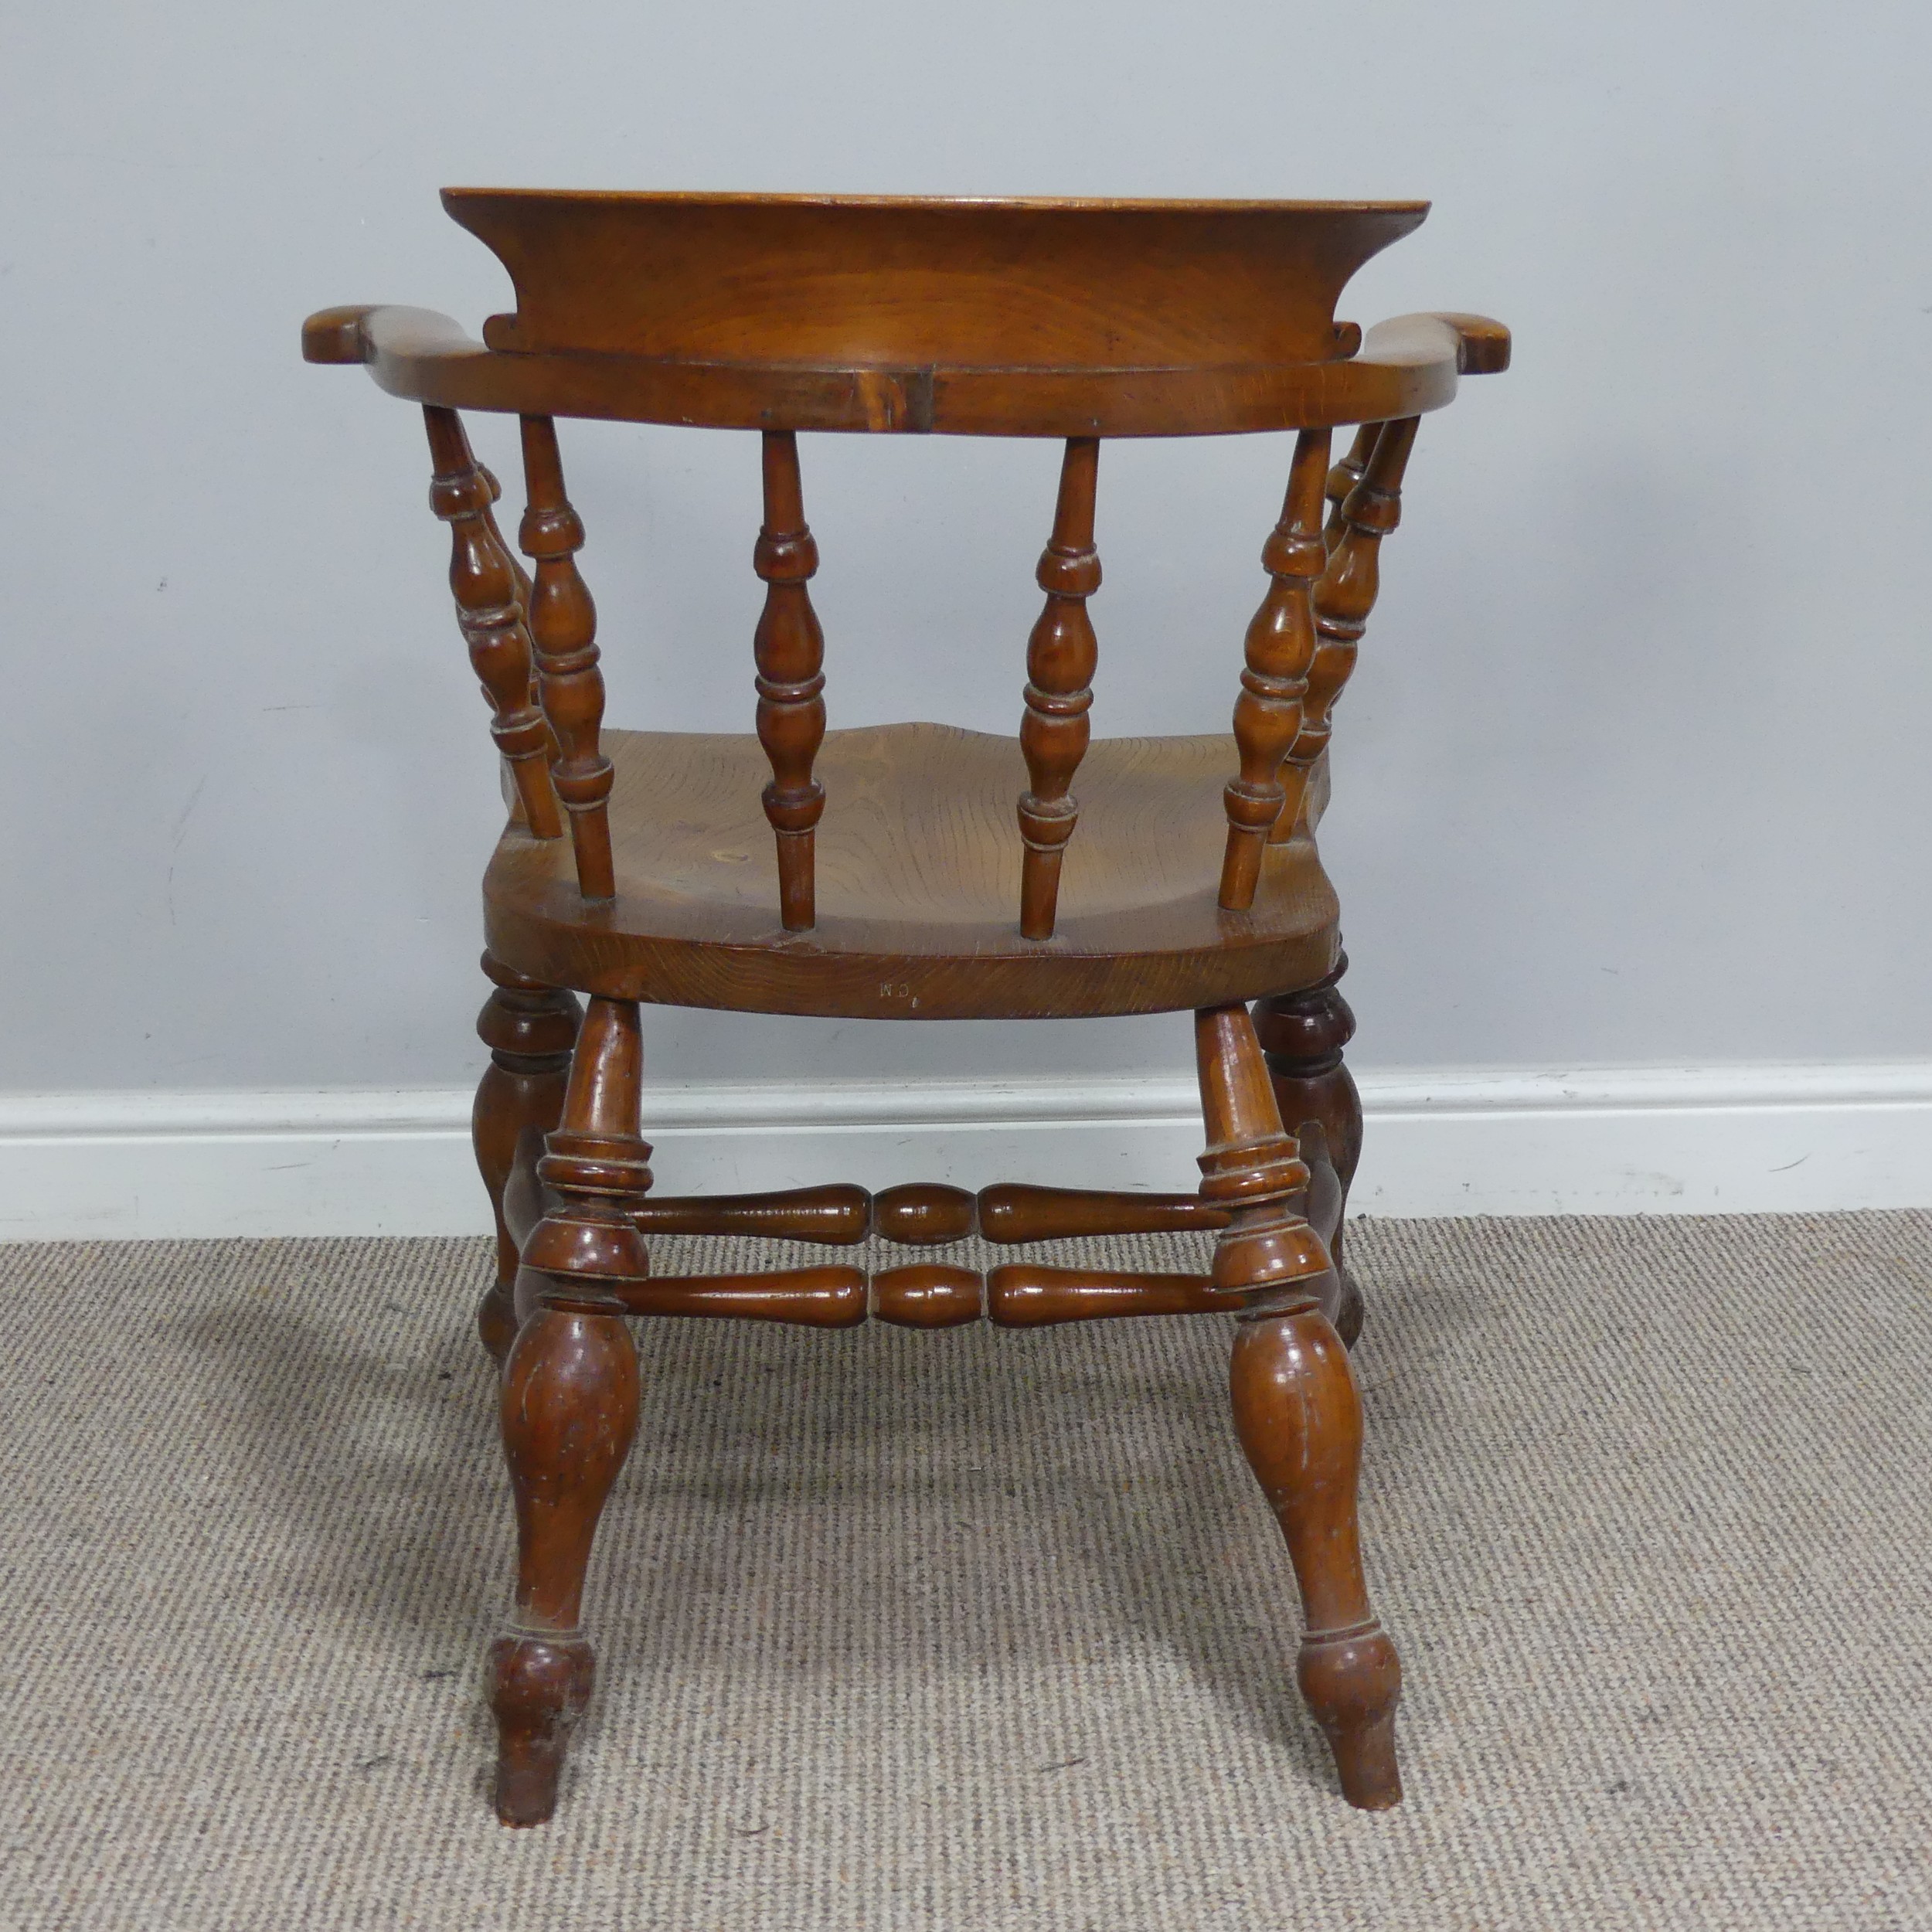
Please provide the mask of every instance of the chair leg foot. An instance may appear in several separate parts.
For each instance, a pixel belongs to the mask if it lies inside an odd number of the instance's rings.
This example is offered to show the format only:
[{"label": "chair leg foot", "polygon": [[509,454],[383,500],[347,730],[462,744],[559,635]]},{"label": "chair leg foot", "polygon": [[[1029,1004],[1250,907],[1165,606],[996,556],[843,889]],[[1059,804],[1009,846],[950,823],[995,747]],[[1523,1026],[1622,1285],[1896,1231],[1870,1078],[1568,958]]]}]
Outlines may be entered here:
[{"label": "chair leg foot", "polygon": [[1396,1750],[1395,1719],[1400,1679],[1400,1665],[1393,1643],[1372,1618],[1357,1631],[1328,1631],[1304,1637],[1298,1664],[1298,1686],[1330,1746],[1343,1797],[1353,1808],[1370,1810],[1391,1809],[1403,1797]]},{"label": "chair leg foot", "polygon": [[1401,1800],[1393,1730],[1402,1675],[1396,1648],[1372,1612],[1362,1567],[1355,1503],[1362,1430],[1360,1403],[1348,1355],[1335,1328],[1317,1308],[1306,1306],[1289,1313],[1242,1321],[1230,1365],[1234,1418],[1243,1449],[1281,1526],[1299,1586],[1305,1624],[1297,1675],[1302,1695],[1331,1746],[1345,1798],[1359,1809],[1386,1809]]},{"label": "chair leg foot", "polygon": [[491,1646],[488,1665],[490,1703],[498,1728],[499,1748],[495,1784],[495,1806],[500,1821],[509,1827],[529,1827],[546,1822],[554,1812],[569,1730],[588,1703],[594,1679],[594,1658],[590,1646],[577,1632],[500,1635]]},{"label": "chair leg foot", "polygon": [[503,1376],[501,1408],[503,1437],[519,1519],[519,1574],[513,1613],[488,1654],[490,1699],[499,1732],[495,1806],[502,1823],[520,1827],[541,1824],[553,1814],[569,1730],[588,1702],[594,1676],[593,1653],[580,1625],[584,1577],[599,1518],[636,1433],[639,1396],[637,1355],[623,1318],[612,1313],[539,1304],[517,1333]]}]

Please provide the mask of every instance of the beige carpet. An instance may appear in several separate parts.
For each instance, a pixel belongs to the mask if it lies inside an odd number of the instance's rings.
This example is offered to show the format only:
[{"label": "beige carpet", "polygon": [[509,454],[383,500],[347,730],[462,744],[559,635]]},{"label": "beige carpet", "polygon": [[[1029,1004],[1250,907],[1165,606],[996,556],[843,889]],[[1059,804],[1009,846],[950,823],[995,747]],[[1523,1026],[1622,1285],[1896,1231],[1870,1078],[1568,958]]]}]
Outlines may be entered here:
[{"label": "beige carpet", "polygon": [[1932,1215],[1361,1224],[1352,1236],[1371,1313],[1360,1356],[1371,1430],[1364,1506],[1372,1587],[1406,1660],[1405,1808],[1381,1817],[1346,1810],[1292,1689],[1292,1580],[1226,1423],[1223,1324],[1196,1318],[1021,1335],[805,1334],[695,1322],[645,1330],[645,1420],[603,1536],[590,1608],[603,1677],[552,1828],[513,1835],[491,1821],[478,1658],[508,1580],[509,1513],[469,1308],[485,1266],[481,1243],[366,1241],[13,1247],[4,1265],[0,1920],[30,1928],[1531,1928],[1929,1927],[1932,1905]]}]

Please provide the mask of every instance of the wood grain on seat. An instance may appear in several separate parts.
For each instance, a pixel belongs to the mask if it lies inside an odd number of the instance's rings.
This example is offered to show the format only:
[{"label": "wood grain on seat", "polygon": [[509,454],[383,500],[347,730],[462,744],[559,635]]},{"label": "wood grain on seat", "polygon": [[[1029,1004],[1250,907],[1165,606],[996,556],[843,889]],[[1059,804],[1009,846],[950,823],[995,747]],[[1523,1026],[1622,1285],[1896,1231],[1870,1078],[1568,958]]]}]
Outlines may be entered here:
[{"label": "wood grain on seat", "polygon": [[759,801],[770,767],[754,735],[604,732],[602,743],[617,771],[610,804],[617,888],[614,901],[587,906],[578,893],[566,842],[535,839],[519,825],[507,830],[485,880],[487,942],[493,956],[536,979],[622,999],[837,1016],[927,1019],[1116,1014],[1196,1009],[1320,981],[1337,951],[1337,902],[1307,836],[1269,847],[1253,910],[1229,913],[1216,904],[1229,748],[1224,735],[1094,741],[1081,768],[1081,835],[1067,849],[1055,937],[1024,940],[1016,920],[1022,849],[1013,835],[1012,800],[1026,773],[1016,739],[920,723],[828,733],[816,765],[827,798],[817,833],[817,924],[809,933],[787,933],[780,921],[774,844]]}]

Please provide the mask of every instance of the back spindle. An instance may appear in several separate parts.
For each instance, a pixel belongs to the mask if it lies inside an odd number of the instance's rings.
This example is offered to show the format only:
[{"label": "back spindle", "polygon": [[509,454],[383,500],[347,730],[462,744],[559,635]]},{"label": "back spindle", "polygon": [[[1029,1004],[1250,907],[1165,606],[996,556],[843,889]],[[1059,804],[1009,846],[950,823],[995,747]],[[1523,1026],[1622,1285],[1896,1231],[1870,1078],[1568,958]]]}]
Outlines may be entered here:
[{"label": "back spindle", "polygon": [[767,586],[766,601],[754,634],[757,736],[773,769],[773,779],[761,796],[776,840],[782,925],[788,930],[809,930],[815,923],[815,830],[825,808],[825,790],[812,777],[812,766],[825,733],[822,633],[806,587],[818,564],[815,543],[804,519],[796,435],[791,432],[766,432],[763,437],[764,520],[754,552],[754,570]]},{"label": "back spindle", "polygon": [[[527,628],[533,590],[532,580],[519,556],[501,538],[492,510],[485,512],[485,520],[511,564],[515,580],[517,602]],[[488,486],[492,506],[500,500],[502,494],[500,481],[488,467],[479,463],[478,468]],[[541,713],[541,692],[533,649],[530,661],[530,702]],[[560,754],[555,735],[546,718],[545,723],[549,764],[554,764]]]},{"label": "back spindle", "polygon": [[1242,912],[1252,907],[1268,834],[1281,818],[1298,816],[1306,768],[1283,764],[1300,733],[1316,635],[1311,592],[1328,560],[1321,532],[1323,493],[1328,474],[1329,433],[1304,430],[1298,438],[1281,517],[1264,545],[1261,560],[1272,581],[1246,634],[1244,668],[1232,725],[1240,760],[1240,774],[1225,788],[1224,800],[1229,823],[1219,896],[1223,909]]},{"label": "back spindle", "polygon": [[451,529],[450,583],[471,663],[492,711],[492,734],[511,774],[525,821],[536,838],[560,837],[562,825],[548,770],[549,740],[542,713],[532,700],[531,645],[520,572],[490,512],[497,492],[493,477],[474,459],[460,417],[454,410],[430,405],[423,412],[433,461],[430,507]]},{"label": "back spindle", "polygon": [[529,624],[536,648],[544,711],[560,753],[552,777],[570,817],[580,893],[587,900],[611,899],[615,889],[607,808],[613,769],[598,747],[605,692],[599,665],[594,604],[573,560],[585,538],[582,522],[566,496],[554,422],[549,417],[522,417],[522,437],[528,503],[519,530],[519,546],[536,565],[529,594]]},{"label": "back spindle", "polygon": [[[1351,486],[1330,526],[1329,558],[1313,595],[1318,646],[1308,674],[1301,729],[1287,757],[1290,790],[1304,800],[1313,769],[1328,749],[1332,734],[1333,709],[1354,668],[1359,641],[1378,595],[1379,544],[1400,521],[1401,483],[1420,420],[1410,417],[1376,425],[1373,444],[1361,474]],[[1297,815],[1284,809],[1277,822],[1270,842],[1284,842],[1297,829]]]},{"label": "back spindle", "polygon": [[1360,479],[1383,425],[1377,421],[1358,426],[1349,451],[1329,471],[1325,488],[1329,509],[1324,536],[1325,547],[1332,551],[1340,539],[1343,528],[1342,507],[1350,491]]},{"label": "back spindle", "polygon": [[1029,788],[1019,801],[1018,815],[1023,843],[1020,931],[1028,939],[1049,939],[1054,932],[1062,858],[1075,828],[1079,807],[1070,787],[1090,740],[1090,680],[1097,663],[1097,644],[1085,603],[1102,580],[1094,540],[1098,439],[1073,437],[1066,444],[1052,536],[1040,559],[1036,578],[1047,600],[1029,638],[1020,743],[1029,772]]}]

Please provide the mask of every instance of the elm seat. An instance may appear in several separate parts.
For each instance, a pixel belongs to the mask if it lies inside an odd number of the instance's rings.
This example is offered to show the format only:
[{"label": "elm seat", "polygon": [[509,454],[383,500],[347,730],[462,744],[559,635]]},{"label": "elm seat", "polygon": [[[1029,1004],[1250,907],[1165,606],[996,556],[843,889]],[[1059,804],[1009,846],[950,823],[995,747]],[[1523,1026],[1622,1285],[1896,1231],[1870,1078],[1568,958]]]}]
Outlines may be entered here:
[{"label": "elm seat", "polygon": [[829,732],[814,767],[827,799],[816,832],[817,919],[809,931],[787,933],[778,922],[777,859],[758,796],[769,767],[755,736],[605,731],[601,742],[615,769],[611,815],[617,895],[588,910],[578,893],[568,841],[533,838],[520,823],[507,828],[485,880],[486,940],[494,957],[534,979],[618,999],[861,1018],[1028,1017],[1149,1012],[1223,1004],[1321,980],[1335,964],[1338,903],[1307,834],[1269,846],[1252,910],[1231,913],[1217,906],[1215,883],[1226,836],[1227,740],[1223,735],[1094,740],[1080,766],[1081,825],[1063,866],[1055,935],[1044,942],[1022,938],[1016,920],[1022,862],[1012,804],[1026,777],[1015,739],[927,723]]}]

